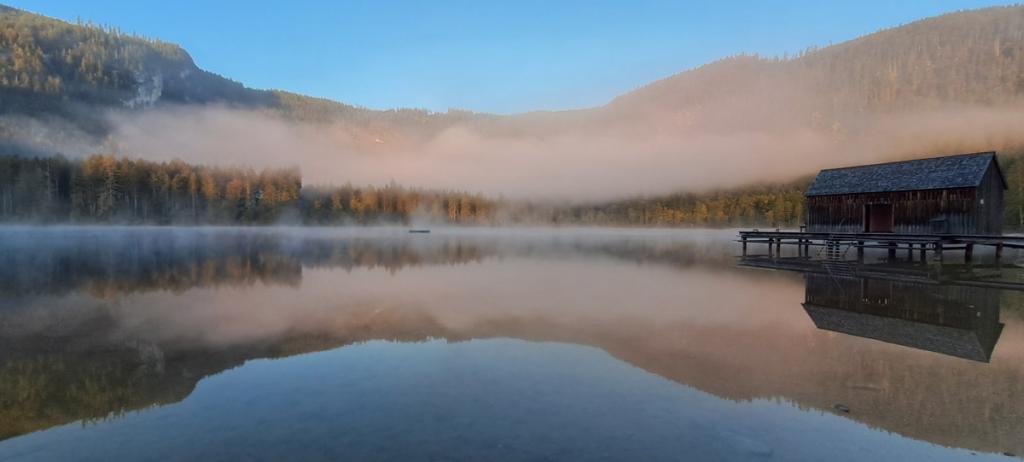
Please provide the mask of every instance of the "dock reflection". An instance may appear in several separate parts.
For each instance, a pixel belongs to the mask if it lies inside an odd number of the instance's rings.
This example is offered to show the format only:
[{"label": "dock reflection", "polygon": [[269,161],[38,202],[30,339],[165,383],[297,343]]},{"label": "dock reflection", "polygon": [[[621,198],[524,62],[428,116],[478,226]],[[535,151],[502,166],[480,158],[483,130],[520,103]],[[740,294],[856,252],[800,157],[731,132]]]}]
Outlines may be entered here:
[{"label": "dock reflection", "polygon": [[865,338],[980,362],[989,362],[1004,325],[1000,320],[1001,290],[994,287],[992,268],[980,269],[986,277],[965,278],[965,273],[954,268],[944,273],[936,273],[926,266],[914,268],[885,265],[842,265],[838,267],[833,263],[799,258],[786,259],[742,258],[741,266],[802,272],[805,280],[805,298],[802,305],[811,321],[819,329]]}]

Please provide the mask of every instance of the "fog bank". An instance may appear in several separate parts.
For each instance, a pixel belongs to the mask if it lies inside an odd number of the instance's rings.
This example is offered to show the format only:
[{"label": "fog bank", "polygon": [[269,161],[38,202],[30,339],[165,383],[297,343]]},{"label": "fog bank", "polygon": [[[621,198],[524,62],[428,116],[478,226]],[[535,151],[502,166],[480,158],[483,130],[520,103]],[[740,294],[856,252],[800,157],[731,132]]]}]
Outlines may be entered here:
[{"label": "fog bank", "polygon": [[509,120],[501,127],[464,123],[454,124],[422,138],[401,138],[390,128],[356,130],[347,123],[299,123],[265,112],[233,110],[223,107],[172,107],[136,113],[121,113],[111,117],[115,129],[110,142],[118,154],[155,160],[180,159],[194,163],[264,167],[299,165],[306,183],[383,184],[393,180],[408,186],[465,190],[515,198],[594,200],[636,195],[735,187],[757,182],[788,181],[824,168],[878,161],[998,149],[1024,145],[1024,134],[1018,130],[1024,113],[1020,108],[966,107],[849,119],[846,125],[835,124],[822,128],[794,123],[768,129],[753,127],[680,127],[676,130],[615,119],[548,130],[530,130],[530,114]]}]

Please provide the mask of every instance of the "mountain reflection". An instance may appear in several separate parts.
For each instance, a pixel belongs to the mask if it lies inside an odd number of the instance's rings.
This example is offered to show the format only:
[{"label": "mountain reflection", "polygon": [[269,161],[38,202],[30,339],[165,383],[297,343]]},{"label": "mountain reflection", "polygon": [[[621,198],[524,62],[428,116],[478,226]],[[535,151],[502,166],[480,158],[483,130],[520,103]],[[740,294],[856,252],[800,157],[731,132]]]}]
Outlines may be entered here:
[{"label": "mountain reflection", "polygon": [[152,230],[123,233],[97,232],[73,238],[56,229],[43,232],[54,245],[28,247],[37,231],[15,231],[0,243],[3,296],[0,300],[0,440],[74,421],[99,421],[128,412],[185,400],[200,380],[256,358],[279,358],[372,340],[412,342],[441,338],[451,342],[498,337],[588,345],[664,378],[731,400],[783,399],[803,408],[831,412],[836,402],[850,406],[848,418],[895,433],[944,445],[996,452],[1023,452],[1024,395],[1024,316],[1018,295],[986,289],[869,281],[850,276],[806,275],[736,269],[731,233],[678,235],[558,233],[440,233],[413,237],[400,232],[343,234],[221,230]]}]

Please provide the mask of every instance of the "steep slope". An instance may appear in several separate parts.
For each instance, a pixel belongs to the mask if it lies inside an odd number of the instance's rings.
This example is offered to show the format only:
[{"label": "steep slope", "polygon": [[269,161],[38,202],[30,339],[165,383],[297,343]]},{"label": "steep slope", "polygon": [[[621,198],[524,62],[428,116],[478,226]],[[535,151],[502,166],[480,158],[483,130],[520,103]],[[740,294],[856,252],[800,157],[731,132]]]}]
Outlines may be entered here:
[{"label": "steep slope", "polygon": [[106,29],[88,25],[76,25],[0,6],[0,96],[4,102],[0,110],[7,113],[18,112],[62,111],[71,103],[103,107],[144,107],[161,101],[185,104],[219,102],[238,104],[268,104],[274,100],[270,94],[246,88],[242,85],[198,68],[187,53],[176,45],[124,34],[115,29]]}]

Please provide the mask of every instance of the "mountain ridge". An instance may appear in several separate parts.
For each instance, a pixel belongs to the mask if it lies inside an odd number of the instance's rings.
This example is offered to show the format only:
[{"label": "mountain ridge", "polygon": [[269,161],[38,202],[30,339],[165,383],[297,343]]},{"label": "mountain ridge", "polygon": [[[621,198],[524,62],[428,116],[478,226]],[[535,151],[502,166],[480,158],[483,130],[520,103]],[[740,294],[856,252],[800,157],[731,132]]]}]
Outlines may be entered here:
[{"label": "mountain ridge", "polygon": [[[689,84],[709,73],[717,78],[726,67],[729,71],[755,67],[762,71],[771,66],[792,66],[806,62],[835,60],[836,55],[864,54],[866,48],[879,48],[878,44],[891,45],[892,36],[904,35],[908,42],[928,40],[938,36],[957,37],[956,31],[976,33],[979,29],[996,28],[1005,39],[994,33],[996,54],[1020,62],[1024,51],[1024,40],[1018,27],[1024,20],[1024,5],[1002,6],[948,13],[881,30],[846,41],[820,48],[812,47],[792,58],[764,58],[757,55],[742,54],[719,59],[640,86],[633,90],[613,97],[606,104],[586,108],[531,111],[506,115],[457,109],[439,112],[416,108],[372,109],[325,98],[297,94],[283,89],[256,89],[198,67],[188,52],[178,45],[121,33],[116,28],[104,28],[89,24],[73,24],[0,4],[0,24],[6,37],[14,30],[23,34],[26,29],[56,28],[62,35],[70,35],[86,41],[101,39],[108,46],[121,48],[120,53],[140,53],[132,61],[121,63],[111,61],[103,82],[89,81],[89,75],[84,75],[86,82],[112,93],[124,92],[125,87],[135,86],[132,97],[121,101],[126,107],[145,106],[135,100],[144,99],[148,78],[157,77],[170,83],[156,100],[147,103],[206,103],[217,102],[243,106],[261,104],[287,112],[296,112],[294,101],[282,102],[281,94],[292,100],[299,96],[309,105],[331,105],[330,110],[319,109],[321,116],[351,113],[415,113],[427,116],[443,116],[452,112],[487,116],[491,118],[513,118],[538,114],[580,113],[623,106],[652,92],[663,88]],[[18,51],[9,41],[0,39],[1,55],[16,69],[19,65],[11,58]],[[46,54],[60,54],[83,47],[71,44],[52,50],[60,42],[51,38],[43,44],[51,48]],[[1018,74],[1012,93],[1017,96],[1024,92],[1024,74]],[[44,82],[34,81],[29,89],[32,93],[49,93]],[[126,81],[127,75],[117,75],[130,70],[136,73],[134,82]],[[0,88],[7,91],[20,85],[5,81]],[[82,85],[82,74],[75,81],[61,80],[65,84]],[[103,95],[97,102],[111,104],[111,95]],[[890,54],[898,56],[904,51],[896,47]],[[199,87],[200,82],[212,85],[209,90]],[[53,62],[44,63],[48,71],[55,67]],[[73,89],[66,96],[80,98]],[[872,79],[865,79],[867,87],[873,84]],[[162,55],[165,59],[160,61],[153,55]],[[989,98],[1005,96],[997,93]],[[706,98],[715,94],[702,93]]]},{"label": "mountain ridge", "polygon": [[[957,12],[917,21],[783,59],[746,55],[727,57],[644,85],[597,107],[504,115],[458,110],[439,112],[417,109],[376,110],[280,90],[256,90],[199,68],[182,47],[87,24],[76,25],[12,9],[0,11],[0,118],[0,151],[25,154],[84,156],[99,152],[168,160],[275,165],[286,158],[319,175],[313,181],[387,182],[389,177],[410,185],[483,191],[498,195],[550,184],[543,194],[622,196],[729,188],[757,182],[785,182],[830,166],[977,151],[1022,151],[1024,139],[1013,121],[1024,113],[1024,5]],[[364,154],[393,154],[385,164],[367,165]],[[593,178],[590,186],[558,176],[559,171],[578,179]],[[442,172],[449,177],[413,175],[417,172]],[[237,146],[225,146],[221,140],[241,140]],[[466,169],[469,158],[479,171]],[[399,165],[392,159],[411,155]],[[509,184],[494,186],[494,178]]]}]

